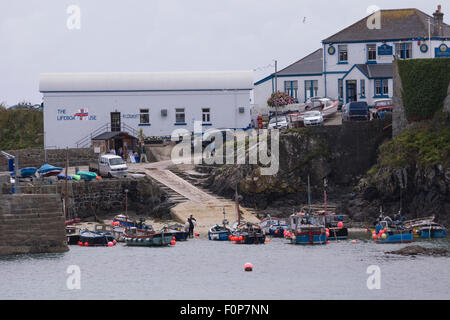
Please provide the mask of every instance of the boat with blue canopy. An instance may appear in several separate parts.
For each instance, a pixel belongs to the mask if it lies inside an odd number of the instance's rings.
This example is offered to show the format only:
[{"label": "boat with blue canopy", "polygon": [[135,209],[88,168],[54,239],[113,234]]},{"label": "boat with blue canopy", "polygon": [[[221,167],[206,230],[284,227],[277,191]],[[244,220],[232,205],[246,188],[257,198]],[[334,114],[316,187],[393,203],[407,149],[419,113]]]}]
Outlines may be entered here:
[{"label": "boat with blue canopy", "polygon": [[56,176],[62,172],[63,168],[54,166],[49,164],[45,164],[39,168],[37,172],[38,172],[40,176],[45,177]]},{"label": "boat with blue canopy", "polygon": [[20,175],[22,178],[26,178],[35,176],[36,172],[37,172],[37,168],[33,167],[25,167],[27,168],[22,168],[20,171]]}]

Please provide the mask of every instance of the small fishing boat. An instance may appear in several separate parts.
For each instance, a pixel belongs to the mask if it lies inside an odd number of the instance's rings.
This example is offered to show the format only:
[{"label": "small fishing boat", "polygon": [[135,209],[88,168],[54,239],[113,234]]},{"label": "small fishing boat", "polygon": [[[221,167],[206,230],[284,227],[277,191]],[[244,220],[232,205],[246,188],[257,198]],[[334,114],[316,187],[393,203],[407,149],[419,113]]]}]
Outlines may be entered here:
[{"label": "small fishing boat", "polygon": [[417,232],[418,236],[425,239],[436,238],[442,238],[446,236],[447,235],[447,231],[445,227],[437,223],[433,222],[432,222],[428,224],[430,225],[424,225],[418,228]]},{"label": "small fishing boat", "polygon": [[385,217],[376,225],[375,230],[373,234],[373,238],[376,243],[409,243],[413,241],[413,228],[408,228],[400,224],[394,224],[389,217]]},{"label": "small fishing boat", "polygon": [[40,167],[37,171],[38,172],[40,176],[45,177],[56,176],[62,172],[63,168],[59,167],[56,167],[49,164],[44,164],[44,165]]},{"label": "small fishing boat", "polygon": [[296,214],[291,215],[290,220],[291,224],[289,233],[290,235],[290,240],[292,244],[312,245],[319,244],[326,244],[328,239],[327,238],[327,234],[325,226],[325,220],[323,215],[314,215],[307,213],[301,212]]},{"label": "small fishing boat", "polygon": [[[286,225],[288,229],[288,227],[285,221],[279,218],[275,217],[271,217],[271,215],[267,215],[267,217],[260,221],[259,225],[263,230],[263,232],[267,235],[271,234],[271,227],[273,233],[277,230],[280,225],[280,220],[282,220],[281,225]],[[285,230],[281,231],[281,236],[282,236],[284,231]]]},{"label": "small fishing boat", "polygon": [[82,180],[81,179],[81,176],[74,174],[71,175],[71,176],[73,180],[78,181]]},{"label": "small fishing boat", "polygon": [[169,232],[173,233],[174,236],[176,241],[187,241],[187,240],[189,236],[189,232],[185,230],[184,226],[180,224],[172,224],[174,225],[169,225],[168,228]]},{"label": "small fishing boat", "polygon": [[124,240],[127,246],[144,246],[148,247],[153,246],[167,246],[174,243],[174,235],[166,229],[161,230],[160,232],[140,230],[134,227],[124,230]]},{"label": "small fishing boat", "polygon": [[107,233],[96,231],[91,231],[86,229],[80,232],[80,241],[83,245],[92,246],[108,246],[108,242],[112,242],[116,239],[109,233]]},{"label": "small fishing boat", "polygon": [[265,243],[265,235],[262,228],[258,224],[242,221],[236,225],[236,228],[229,237],[231,241],[232,241],[238,244],[261,244]]},{"label": "small fishing boat", "polygon": [[261,244],[265,243],[265,235],[262,227],[258,224],[243,221],[241,218],[241,214],[239,208],[239,197],[237,191],[237,187],[236,185],[235,194],[235,203],[236,207],[237,221],[233,225],[231,229],[232,233],[229,237],[230,240],[238,244]]},{"label": "small fishing boat", "polygon": [[269,233],[272,237],[276,237],[281,238],[283,237],[286,231],[288,231],[289,227],[289,226],[285,220],[281,219],[276,219],[273,224],[269,227]]},{"label": "small fishing boat", "polygon": [[126,215],[122,214],[118,215],[116,215],[113,220],[113,222],[117,222],[123,227],[129,228],[134,227],[138,229],[139,230],[149,231],[153,231],[153,229],[152,225],[145,224],[145,220],[144,218],[140,218],[138,223],[136,220],[130,218]]},{"label": "small fishing boat", "polygon": [[20,171],[20,175],[22,178],[26,178],[35,176],[36,171],[37,173],[37,168],[33,167],[28,167],[26,168],[22,168]]},{"label": "small fishing boat", "polygon": [[226,213],[224,207],[223,212],[224,218],[222,222],[222,225],[216,224],[217,225],[211,227],[208,233],[208,238],[209,240],[222,241],[228,241],[230,236],[232,232],[232,230],[228,227],[227,226],[229,222],[226,218]]},{"label": "small fishing boat", "polygon": [[[348,229],[346,226],[348,221],[348,217],[345,215],[328,212],[324,213],[325,222],[325,226],[329,231],[329,235],[328,240],[344,240],[348,238]],[[339,227],[341,222],[343,226]]]},{"label": "small fishing boat", "polygon": [[426,217],[419,218],[403,221],[403,225],[408,228],[412,228],[413,230],[414,237],[420,237],[419,233],[419,229],[426,227],[433,223],[434,223],[435,216],[430,216]]},{"label": "small fishing boat", "polygon": [[89,181],[94,180],[96,179],[97,175],[96,173],[87,171],[78,171],[77,174],[78,175],[82,178],[81,179]]}]

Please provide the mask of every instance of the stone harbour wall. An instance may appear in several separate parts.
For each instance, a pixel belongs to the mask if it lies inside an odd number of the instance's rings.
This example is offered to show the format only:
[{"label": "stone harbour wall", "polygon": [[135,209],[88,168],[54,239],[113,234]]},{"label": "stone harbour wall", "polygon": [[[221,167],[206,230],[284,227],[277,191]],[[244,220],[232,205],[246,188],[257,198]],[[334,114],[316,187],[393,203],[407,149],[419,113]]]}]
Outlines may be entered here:
[{"label": "stone harbour wall", "polygon": [[12,195],[0,195],[0,255],[28,254],[33,253],[58,253],[68,251],[65,234],[65,224],[60,196],[55,194],[33,195],[28,194]]},{"label": "stone harbour wall", "polygon": [[[39,168],[46,162],[54,166],[65,167],[66,161],[66,149],[50,149],[46,150],[39,148],[32,149],[12,150],[5,150],[5,152],[18,157],[20,168],[31,167]],[[98,157],[93,148],[85,148],[79,149],[73,148],[75,149],[68,149],[69,153],[69,166],[86,166],[92,161],[97,161]],[[8,171],[8,160],[4,157],[0,157],[0,171]]]}]

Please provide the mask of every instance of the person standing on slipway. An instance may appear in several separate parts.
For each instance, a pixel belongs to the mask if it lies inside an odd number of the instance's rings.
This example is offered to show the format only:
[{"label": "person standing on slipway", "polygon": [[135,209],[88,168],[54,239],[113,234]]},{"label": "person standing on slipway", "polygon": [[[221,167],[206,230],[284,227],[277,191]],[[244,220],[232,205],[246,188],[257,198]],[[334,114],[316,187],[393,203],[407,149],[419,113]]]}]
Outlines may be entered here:
[{"label": "person standing on slipway", "polygon": [[189,237],[191,238],[195,237],[193,236],[194,230],[195,225],[196,223],[196,219],[192,216],[194,215],[190,215],[190,216],[187,221],[189,224]]}]

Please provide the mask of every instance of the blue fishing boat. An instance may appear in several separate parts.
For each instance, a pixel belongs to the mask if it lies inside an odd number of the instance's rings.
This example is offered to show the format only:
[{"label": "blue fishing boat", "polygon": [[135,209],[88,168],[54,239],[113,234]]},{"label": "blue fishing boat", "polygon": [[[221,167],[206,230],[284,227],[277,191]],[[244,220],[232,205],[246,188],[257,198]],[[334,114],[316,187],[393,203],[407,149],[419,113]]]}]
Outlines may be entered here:
[{"label": "blue fishing boat", "polygon": [[52,165],[48,164],[45,164],[39,168],[37,172],[38,172],[40,176],[45,177],[56,176],[62,172],[60,171],[64,170],[60,167],[56,167]]},{"label": "blue fishing boat", "polygon": [[208,233],[208,238],[209,240],[222,241],[227,241],[231,240],[229,238],[231,234],[232,233],[230,228],[224,225],[221,226],[217,224],[215,226],[211,227]]},{"label": "blue fishing boat", "polygon": [[113,220],[114,223],[119,223],[121,227],[129,228],[134,227],[138,229],[138,230],[149,231],[153,231],[153,229],[152,225],[149,225],[144,223],[145,219],[141,218],[138,223],[136,220],[130,218],[126,215],[120,214],[121,215],[116,215]]},{"label": "blue fishing boat", "polygon": [[[329,231],[329,235],[328,239],[331,240],[344,240],[348,238],[348,228],[346,227],[348,220],[346,215],[330,213],[331,212],[326,212],[324,216],[325,218],[325,226]],[[342,223],[343,227],[338,227],[341,225],[338,223]]]},{"label": "blue fishing boat", "polygon": [[327,244],[327,237],[325,225],[324,216],[308,214],[309,213],[300,212],[302,213],[293,214],[290,218],[291,224],[289,234],[290,232],[290,240],[292,244],[312,245],[319,244]]},{"label": "blue fishing boat", "polygon": [[236,228],[229,237],[231,241],[235,242],[237,244],[265,244],[265,235],[261,227],[257,224],[252,223],[248,222],[242,222],[242,221],[236,225]]},{"label": "blue fishing boat", "polygon": [[37,173],[37,168],[33,167],[26,167],[28,168],[23,168],[20,170],[20,174],[22,178],[26,178],[35,176],[36,171]]},{"label": "blue fishing boat", "polygon": [[445,227],[437,223],[433,222],[428,225],[422,226],[417,230],[417,234],[422,238],[426,239],[435,238],[441,238],[446,237],[447,233],[447,231]]},{"label": "blue fishing boat", "polygon": [[400,224],[394,224],[388,216],[379,221],[375,228],[374,239],[377,243],[408,243],[412,242],[414,237],[412,228],[408,228]]},{"label": "blue fishing boat", "polygon": [[226,213],[224,208],[223,211],[224,218],[222,222],[222,225],[216,224],[217,225],[211,227],[208,233],[208,238],[209,240],[222,241],[228,241],[232,232],[231,228],[227,227],[228,223],[229,223],[225,216],[226,216]]}]

